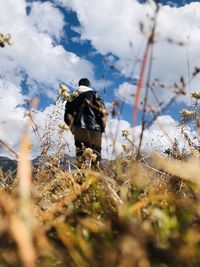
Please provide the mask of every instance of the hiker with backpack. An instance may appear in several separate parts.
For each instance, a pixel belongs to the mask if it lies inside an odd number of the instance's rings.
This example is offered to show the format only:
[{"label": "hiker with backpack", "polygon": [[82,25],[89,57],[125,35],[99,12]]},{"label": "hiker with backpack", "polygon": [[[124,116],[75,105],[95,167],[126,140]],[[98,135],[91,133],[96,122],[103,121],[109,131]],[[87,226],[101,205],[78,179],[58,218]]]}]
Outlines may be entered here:
[{"label": "hiker with backpack", "polygon": [[66,103],[65,108],[64,121],[70,128],[74,136],[76,149],[76,158],[79,165],[83,162],[84,152],[88,149],[92,150],[93,155],[97,155],[92,160],[93,165],[97,164],[101,159],[101,150],[102,134],[105,130],[106,120],[107,113],[106,112],[104,103],[97,92],[92,89],[90,85],[90,81],[86,78],[80,79],[78,84],[79,86],[77,90],[73,94],[74,97]]}]

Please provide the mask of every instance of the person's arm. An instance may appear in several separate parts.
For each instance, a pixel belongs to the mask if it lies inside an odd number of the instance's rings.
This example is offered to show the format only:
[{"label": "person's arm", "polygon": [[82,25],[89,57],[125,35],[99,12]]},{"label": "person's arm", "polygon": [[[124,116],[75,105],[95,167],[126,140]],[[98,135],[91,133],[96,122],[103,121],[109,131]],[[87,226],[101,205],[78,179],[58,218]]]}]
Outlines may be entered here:
[{"label": "person's arm", "polygon": [[105,130],[107,120],[108,114],[105,108],[104,109],[102,112],[102,125]]},{"label": "person's arm", "polygon": [[72,102],[67,102],[65,106],[64,120],[65,122],[68,126],[72,126],[74,120],[73,113],[73,106]]},{"label": "person's arm", "polygon": [[102,127],[103,131],[104,131],[106,125],[107,117],[107,113],[104,102],[101,98],[97,92],[95,95],[95,105],[97,108],[98,112],[97,112],[99,119],[99,121]]}]

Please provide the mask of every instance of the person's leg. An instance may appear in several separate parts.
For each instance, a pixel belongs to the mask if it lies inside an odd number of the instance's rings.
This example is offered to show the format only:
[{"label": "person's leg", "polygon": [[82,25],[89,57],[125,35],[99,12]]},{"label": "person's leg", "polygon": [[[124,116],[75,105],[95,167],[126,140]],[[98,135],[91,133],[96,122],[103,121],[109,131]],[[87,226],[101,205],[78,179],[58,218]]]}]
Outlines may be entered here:
[{"label": "person's leg", "polygon": [[95,153],[97,157],[95,161],[93,162],[94,166],[96,163],[101,161],[101,147],[102,137],[102,133],[97,131],[90,131],[91,147],[93,151],[93,153]]},{"label": "person's leg", "polygon": [[87,129],[83,129],[79,127],[74,127],[73,132],[75,141],[76,153],[77,166],[80,167],[85,163],[85,159],[84,152],[86,148],[92,148],[91,139],[91,137]]},{"label": "person's leg", "polygon": [[83,145],[81,138],[80,139],[81,135],[81,132],[80,134],[81,128],[79,127],[74,126],[72,132],[74,136],[75,143],[76,153],[77,166],[80,167],[81,167],[82,157],[83,151],[84,151],[82,147],[83,146],[82,143]]},{"label": "person's leg", "polygon": [[76,156],[77,162],[81,163],[82,162],[83,163],[85,159],[84,160],[83,156],[85,149],[90,148],[92,149],[93,153],[97,156],[96,160],[94,160],[92,161],[92,165],[96,165],[96,163],[101,161],[101,149],[102,133],[93,130],[83,129],[79,127],[74,127],[73,132],[75,140],[76,152]]},{"label": "person's leg", "polygon": [[75,136],[75,140],[76,154],[76,158],[81,157],[83,153],[82,145],[76,138]]}]

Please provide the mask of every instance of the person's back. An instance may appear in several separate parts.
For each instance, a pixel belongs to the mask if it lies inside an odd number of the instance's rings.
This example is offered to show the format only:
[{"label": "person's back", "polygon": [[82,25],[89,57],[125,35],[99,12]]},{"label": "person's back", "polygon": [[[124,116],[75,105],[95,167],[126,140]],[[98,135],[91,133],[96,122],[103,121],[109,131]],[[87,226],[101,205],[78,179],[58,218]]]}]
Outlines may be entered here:
[{"label": "person's back", "polygon": [[85,148],[91,148],[97,156],[97,161],[101,160],[101,145],[102,133],[104,132],[105,128],[106,114],[104,104],[102,100],[97,93],[90,87],[90,83],[88,79],[84,78],[79,81],[79,87],[75,94],[76,96],[71,102],[67,101],[65,108],[65,115],[64,119],[67,124],[70,125],[72,133],[74,134],[76,150],[76,156],[78,161],[81,161]]}]

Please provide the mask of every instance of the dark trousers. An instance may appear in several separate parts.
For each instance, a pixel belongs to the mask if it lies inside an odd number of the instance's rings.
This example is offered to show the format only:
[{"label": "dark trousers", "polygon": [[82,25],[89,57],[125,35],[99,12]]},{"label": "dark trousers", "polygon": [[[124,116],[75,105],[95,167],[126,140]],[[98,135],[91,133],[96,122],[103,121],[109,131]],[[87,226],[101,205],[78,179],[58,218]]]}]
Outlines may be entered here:
[{"label": "dark trousers", "polygon": [[81,158],[86,148],[91,148],[93,151],[97,156],[96,161],[92,163],[94,163],[95,165],[96,162],[101,160],[101,149],[102,133],[97,131],[85,129],[75,126],[74,126],[72,130],[73,135],[74,134],[76,150],[76,156],[77,160]]}]

